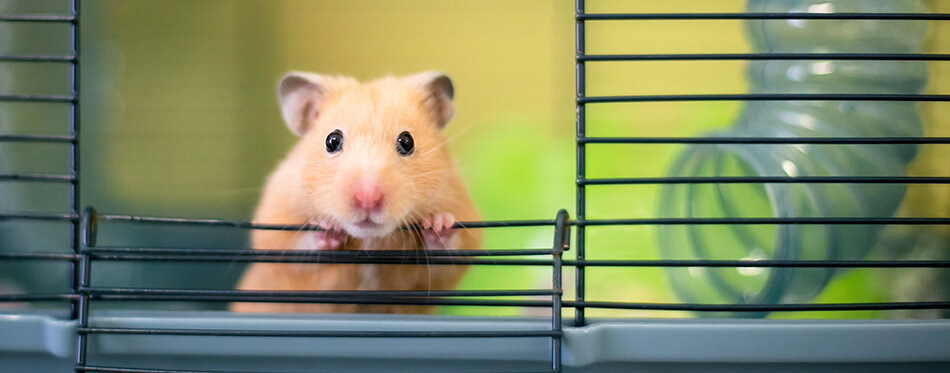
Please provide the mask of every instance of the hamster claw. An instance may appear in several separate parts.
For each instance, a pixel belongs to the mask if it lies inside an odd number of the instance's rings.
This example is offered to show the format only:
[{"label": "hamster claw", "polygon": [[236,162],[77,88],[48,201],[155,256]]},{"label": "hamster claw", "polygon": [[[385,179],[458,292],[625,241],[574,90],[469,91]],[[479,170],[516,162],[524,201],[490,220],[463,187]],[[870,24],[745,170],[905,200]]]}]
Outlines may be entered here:
[{"label": "hamster claw", "polygon": [[441,213],[436,213],[430,216],[424,217],[421,222],[421,226],[425,229],[432,229],[437,232],[440,232],[444,229],[449,230],[455,222],[454,216],[451,213],[443,212]]},{"label": "hamster claw", "polygon": [[424,228],[422,235],[428,249],[445,249],[447,240],[457,231],[451,227],[455,224],[455,217],[450,213],[443,212],[431,215],[423,218],[420,225]]}]

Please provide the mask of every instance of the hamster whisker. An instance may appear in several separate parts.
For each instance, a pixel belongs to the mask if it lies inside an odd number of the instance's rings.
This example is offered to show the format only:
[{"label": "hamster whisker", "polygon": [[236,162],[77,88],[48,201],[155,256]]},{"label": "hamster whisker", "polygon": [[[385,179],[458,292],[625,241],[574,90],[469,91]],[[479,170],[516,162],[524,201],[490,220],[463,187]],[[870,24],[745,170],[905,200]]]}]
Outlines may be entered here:
[{"label": "hamster whisker", "polygon": [[[427,250],[425,250],[425,241],[424,234],[422,229],[407,229],[405,233],[411,237],[423,247],[423,255],[425,259],[426,277],[426,288],[428,292],[431,287],[431,270],[428,257]],[[415,212],[411,211],[408,214],[397,219],[398,226],[403,227],[409,227],[421,221],[421,215]],[[414,275],[418,273],[415,269],[422,264],[414,264],[413,270],[411,271]]]},{"label": "hamster whisker", "polygon": [[475,127],[472,122],[470,122],[460,126],[454,125],[452,127],[457,129],[450,135],[445,137],[445,144],[448,144],[455,140],[470,130]]},{"label": "hamster whisker", "polygon": [[412,175],[417,178],[424,175],[428,175],[438,173],[450,172],[454,169],[451,165],[446,167],[438,168],[433,168],[426,170],[423,172],[416,174]]},{"label": "hamster whisker", "polygon": [[433,152],[440,149],[444,148],[444,146],[440,144],[435,146],[434,146],[418,153],[417,152],[418,156],[423,156]]},{"label": "hamster whisker", "polygon": [[436,169],[434,170],[429,170],[414,175],[413,177],[418,178],[436,174],[439,174],[447,171],[449,169]]},{"label": "hamster whisker", "polygon": [[[426,283],[427,297],[432,294],[430,293],[432,286],[432,277],[430,259],[428,255],[428,250],[425,246],[425,240],[424,233],[421,229],[417,232],[421,241],[423,250],[423,257],[425,261],[426,275]],[[422,217],[419,213],[413,214],[418,216],[412,220],[421,221]]]}]

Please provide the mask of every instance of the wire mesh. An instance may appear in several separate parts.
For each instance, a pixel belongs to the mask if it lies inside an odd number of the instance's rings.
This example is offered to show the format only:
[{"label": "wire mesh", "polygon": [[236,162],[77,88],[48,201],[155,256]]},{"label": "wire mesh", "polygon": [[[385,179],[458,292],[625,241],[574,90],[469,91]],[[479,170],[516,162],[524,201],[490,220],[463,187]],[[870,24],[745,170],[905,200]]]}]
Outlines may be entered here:
[{"label": "wire mesh", "polygon": [[695,303],[663,304],[587,301],[585,280],[588,268],[597,266],[646,267],[812,268],[946,268],[946,260],[932,260],[835,260],[771,260],[759,258],[752,260],[712,260],[703,258],[692,260],[588,260],[587,228],[602,226],[760,226],[764,225],[795,226],[929,225],[944,226],[950,224],[950,219],[939,217],[841,216],[713,217],[590,219],[587,213],[591,188],[610,185],[831,184],[835,185],[914,184],[947,185],[950,179],[944,175],[923,177],[907,176],[743,176],[589,177],[587,171],[591,146],[631,146],[653,144],[718,145],[740,144],[749,145],[857,145],[948,144],[948,138],[920,136],[909,137],[891,136],[874,137],[840,136],[821,137],[784,135],[780,137],[718,135],[698,137],[652,137],[588,136],[588,108],[592,105],[604,105],[624,103],[737,101],[743,103],[754,102],[863,101],[882,102],[946,102],[949,96],[945,94],[868,93],[864,92],[844,93],[811,92],[807,93],[775,93],[591,95],[592,87],[588,83],[589,65],[621,62],[674,61],[946,61],[948,56],[940,53],[911,53],[865,52],[857,53],[772,51],[753,53],[663,53],[621,54],[587,53],[587,26],[592,22],[622,22],[778,20],[790,21],[813,20],[947,21],[950,15],[917,13],[755,13],[615,13],[593,14],[585,11],[585,0],[576,0],[575,4],[576,168],[576,221],[571,222],[577,226],[576,261],[565,261],[564,265],[575,266],[575,301],[565,301],[563,306],[575,308],[574,325],[585,325],[585,310],[592,308],[667,310],[680,310],[704,313],[728,311],[741,313],[852,310],[948,309],[947,301],[813,304],[701,304]]},{"label": "wire mesh", "polygon": [[[514,226],[549,226],[553,228],[552,247],[545,249],[403,251],[378,250],[360,251],[324,251],[318,256],[304,254],[293,250],[275,251],[194,249],[184,248],[96,247],[96,239],[100,224],[131,222],[142,224],[224,225],[246,229],[322,229],[314,226],[286,225],[254,225],[250,223],[203,219],[175,219],[113,215],[99,216],[93,208],[87,208],[82,217],[81,233],[82,243],[79,258],[82,270],[76,294],[46,295],[44,299],[78,301],[80,350],[76,371],[139,371],[135,368],[91,366],[87,364],[88,341],[91,336],[117,334],[199,336],[331,338],[551,338],[550,371],[561,371],[561,305],[561,253],[569,248],[570,226],[566,210],[560,211],[554,220],[458,223],[455,228],[479,226],[498,228]],[[393,265],[415,264],[450,265],[488,264],[493,265],[523,265],[526,259],[479,261],[480,257],[551,256],[551,260],[527,263],[540,264],[552,268],[552,289],[494,290],[358,291],[269,291],[143,288],[128,288],[90,285],[94,262],[141,260],[157,261],[286,262],[309,263],[351,263]],[[547,308],[552,309],[551,330],[461,331],[320,331],[117,328],[91,326],[88,318],[90,304],[109,301],[160,301],[319,303],[336,304],[436,305]],[[527,296],[548,298],[544,300],[521,300],[504,298]]]}]

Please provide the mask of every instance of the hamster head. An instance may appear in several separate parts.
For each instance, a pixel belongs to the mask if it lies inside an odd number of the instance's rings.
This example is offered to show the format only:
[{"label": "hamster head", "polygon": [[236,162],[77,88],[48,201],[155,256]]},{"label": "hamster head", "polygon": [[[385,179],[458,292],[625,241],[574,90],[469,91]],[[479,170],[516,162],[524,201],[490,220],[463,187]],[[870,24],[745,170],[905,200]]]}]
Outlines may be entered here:
[{"label": "hamster head", "polygon": [[436,72],[426,72],[402,78],[389,77],[366,83],[360,83],[350,78],[325,76],[311,73],[292,72],[285,75],[278,84],[278,97],[284,119],[289,128],[301,138],[295,152],[299,159],[299,185],[291,186],[299,191],[298,208],[314,219],[342,227],[351,236],[362,238],[384,237],[400,226],[419,222],[424,215],[433,213],[447,197],[447,180],[454,171],[441,130],[453,116],[452,98],[454,93],[451,81],[446,75]]}]

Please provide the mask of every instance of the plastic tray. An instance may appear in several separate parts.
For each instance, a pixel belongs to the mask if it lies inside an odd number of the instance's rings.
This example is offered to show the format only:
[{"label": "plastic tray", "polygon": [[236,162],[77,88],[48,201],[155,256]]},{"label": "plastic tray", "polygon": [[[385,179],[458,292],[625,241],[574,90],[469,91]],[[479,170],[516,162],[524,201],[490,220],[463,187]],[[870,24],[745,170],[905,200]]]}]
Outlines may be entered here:
[{"label": "plastic tray", "polygon": [[[699,320],[646,319],[642,320],[595,320],[585,327],[564,327],[562,370],[568,372],[693,371],[841,371],[854,368],[863,371],[950,371],[950,320],[893,321],[881,320],[845,321],[785,320]],[[174,369],[231,372],[289,372],[380,371],[395,372],[448,371],[452,372],[491,371],[517,372],[550,370],[551,338],[330,338],[121,335],[92,335],[89,341],[89,364],[144,369]],[[107,311],[89,319],[91,327],[249,330],[454,331],[550,330],[550,320],[537,318],[481,318],[434,316],[324,315],[253,315],[218,312],[161,312]],[[0,365],[2,372],[71,372],[75,361],[77,322],[42,313],[0,314]]]}]

